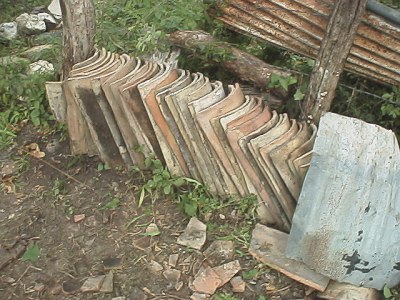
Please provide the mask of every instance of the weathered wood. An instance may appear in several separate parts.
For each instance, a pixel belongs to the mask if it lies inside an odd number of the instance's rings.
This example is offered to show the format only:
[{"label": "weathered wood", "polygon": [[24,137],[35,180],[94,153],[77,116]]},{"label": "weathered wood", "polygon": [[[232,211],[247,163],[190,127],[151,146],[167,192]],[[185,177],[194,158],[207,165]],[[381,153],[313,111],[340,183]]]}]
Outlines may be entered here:
[{"label": "weathered wood", "polygon": [[303,106],[302,119],[318,123],[323,112],[329,111],[332,102],[335,95],[335,91],[346,60],[352,46],[357,29],[361,21],[365,11],[367,0],[356,0],[352,1],[344,0],[338,0],[332,13],[323,38],[315,64],[310,79],[310,83]]},{"label": "weathered wood", "polygon": [[[233,74],[237,75],[242,80],[253,84],[262,90],[266,90],[270,80],[271,74],[275,74],[284,77],[290,76],[292,73],[277,67],[270,65],[254,56],[234,47],[230,44],[219,41],[209,34],[203,31],[177,31],[169,35],[169,39],[176,45],[183,48],[188,48],[194,51],[199,51],[200,47],[211,47],[220,50],[226,51],[227,54],[231,54],[232,58],[221,62],[222,67]],[[276,95],[286,97],[287,93],[281,89],[275,89],[273,90]]]},{"label": "weathered wood", "polygon": [[66,79],[69,75],[69,73],[75,63],[78,63],[83,61],[90,57],[94,53],[95,33],[95,8],[92,0],[60,0],[60,4],[63,17],[63,51],[62,55],[63,59],[62,66],[62,79]]},{"label": "weathered wood", "polygon": [[308,268],[305,264],[288,258],[284,254],[288,237],[287,234],[260,224],[257,224],[252,233],[252,237],[249,251],[254,257],[272,268],[277,270],[289,277],[313,288],[320,291],[324,291],[328,285],[330,279]]}]

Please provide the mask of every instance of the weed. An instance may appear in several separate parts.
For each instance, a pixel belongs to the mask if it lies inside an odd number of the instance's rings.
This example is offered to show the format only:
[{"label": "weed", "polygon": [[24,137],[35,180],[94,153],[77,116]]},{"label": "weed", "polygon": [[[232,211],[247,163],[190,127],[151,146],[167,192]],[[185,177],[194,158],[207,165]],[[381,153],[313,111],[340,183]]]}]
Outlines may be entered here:
[{"label": "weed", "polygon": [[229,293],[221,292],[216,294],[215,294],[212,299],[215,300],[238,300],[238,298],[237,298],[231,294]]},{"label": "weed", "polygon": [[108,170],[111,168],[105,163],[99,162],[97,166],[97,171],[103,171]]},{"label": "weed", "polygon": [[15,161],[19,172],[23,172],[29,168],[30,162],[27,156],[28,155],[22,155],[24,156],[19,156]]},{"label": "weed", "polygon": [[386,284],[383,289],[383,295],[385,299],[395,300],[399,300],[400,298],[400,290],[395,288],[389,288]]},{"label": "weed", "polygon": [[65,186],[66,182],[57,178],[54,182],[51,190],[51,194],[54,198],[54,202],[56,202],[62,195],[66,194],[66,191]]},{"label": "weed", "polygon": [[121,199],[118,197],[112,197],[112,199],[105,204],[103,205],[101,209],[105,209],[114,210],[120,206],[121,204]]}]

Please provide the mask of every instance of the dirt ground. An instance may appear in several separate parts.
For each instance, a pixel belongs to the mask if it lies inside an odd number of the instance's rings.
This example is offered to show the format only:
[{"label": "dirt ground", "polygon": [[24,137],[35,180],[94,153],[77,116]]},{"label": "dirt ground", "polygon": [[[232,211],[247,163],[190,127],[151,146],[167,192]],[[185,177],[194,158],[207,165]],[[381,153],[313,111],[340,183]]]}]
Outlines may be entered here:
[{"label": "dirt ground", "polygon": [[[80,156],[76,157],[70,156],[67,141],[59,142],[59,136],[47,136],[36,133],[29,125],[20,132],[15,148],[0,150],[0,165],[14,168],[3,180],[3,189],[0,193],[0,246],[14,252],[15,259],[8,260],[8,264],[0,270],[0,299],[111,299],[115,297],[130,299],[189,299],[192,292],[188,286],[204,260],[202,253],[177,244],[177,238],[183,231],[189,220],[172,199],[147,200],[143,206],[138,209],[137,202],[141,184],[147,180],[139,173],[134,174],[121,170],[99,170],[99,160],[95,157]],[[239,259],[242,270],[238,273],[246,282],[245,293],[237,293],[231,298],[226,294],[232,294],[229,282],[218,290],[212,299],[304,299],[305,287],[266,267],[261,265],[248,254],[246,244],[235,241],[235,259]],[[101,275],[113,272],[113,292],[75,292],[88,277]],[[150,266],[154,260],[166,269],[171,254],[180,254],[176,268],[181,271],[180,284],[173,284],[160,273],[154,272]],[[213,213],[209,219],[229,231],[236,230],[240,223],[229,210]],[[25,154],[23,145],[37,143],[46,156],[38,158]],[[34,244],[40,251],[35,262],[21,259],[21,255]],[[213,240],[224,237],[220,229],[208,228],[206,245],[202,249],[207,248]],[[156,223],[161,233],[155,236],[145,234],[147,226],[152,223]],[[227,216],[222,221],[221,214]]]}]

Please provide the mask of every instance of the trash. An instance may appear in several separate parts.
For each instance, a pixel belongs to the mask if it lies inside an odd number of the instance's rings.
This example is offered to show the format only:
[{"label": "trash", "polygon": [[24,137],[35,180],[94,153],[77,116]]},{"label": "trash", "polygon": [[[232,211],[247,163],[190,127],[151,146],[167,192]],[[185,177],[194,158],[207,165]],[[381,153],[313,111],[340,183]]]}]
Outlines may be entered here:
[{"label": "trash", "polygon": [[153,260],[151,260],[148,265],[147,267],[151,273],[155,274],[156,275],[160,275],[163,270],[163,269],[162,265],[157,262]]},{"label": "trash", "polygon": [[210,246],[203,252],[203,254],[207,259],[208,263],[212,266],[216,266],[233,259],[235,253],[234,250],[235,250],[233,241],[232,241],[217,240],[212,242]]},{"label": "trash", "polygon": [[99,276],[89,277],[83,284],[80,289],[81,292],[96,292],[100,291],[100,289],[106,277],[106,275],[101,275]]},{"label": "trash", "polygon": [[242,269],[238,260],[234,261],[230,262],[213,268],[213,271],[217,274],[221,281],[218,287],[221,287],[231,280],[234,275]]},{"label": "trash", "polygon": [[104,281],[103,281],[99,291],[105,293],[112,293],[114,288],[112,287],[114,286],[113,279],[114,277],[112,272],[111,271],[105,275]]},{"label": "trash", "polygon": [[172,254],[169,256],[168,265],[172,267],[176,267],[179,257],[179,254]]},{"label": "trash", "polygon": [[85,218],[85,214],[81,214],[77,215],[74,215],[73,217],[73,221],[76,223],[83,221]]},{"label": "trash", "polygon": [[193,290],[197,292],[211,295],[214,294],[217,289],[220,285],[222,281],[216,272],[210,267],[202,267],[196,275],[194,280],[192,284],[193,286]]}]

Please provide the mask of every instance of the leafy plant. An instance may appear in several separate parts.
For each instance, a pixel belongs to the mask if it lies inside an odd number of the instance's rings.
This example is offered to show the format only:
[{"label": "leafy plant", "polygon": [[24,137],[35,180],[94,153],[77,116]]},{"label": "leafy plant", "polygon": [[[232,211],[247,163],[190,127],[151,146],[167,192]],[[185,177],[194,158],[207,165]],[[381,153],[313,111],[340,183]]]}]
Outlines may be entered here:
[{"label": "leafy plant", "polygon": [[286,76],[288,77],[280,76],[279,75],[272,73],[271,76],[269,84],[268,83],[268,88],[282,88],[286,91],[288,91],[289,86],[293,85],[293,84],[297,83],[297,78],[294,76]]},{"label": "leafy plant", "polygon": [[102,208],[103,209],[107,209],[114,210],[120,206],[121,204],[121,199],[117,197],[112,197],[112,199],[105,204]]},{"label": "leafy plant", "polygon": [[38,259],[40,252],[39,246],[35,243],[28,247],[21,258],[22,261],[27,261],[36,262]]},{"label": "leafy plant", "polygon": [[216,294],[215,294],[212,299],[215,300],[238,300],[238,298],[237,298],[233,295],[229,293],[221,292]]},{"label": "leafy plant", "polygon": [[399,300],[400,298],[400,291],[394,288],[392,289],[385,285],[383,289],[383,295],[385,299],[395,300]]}]

